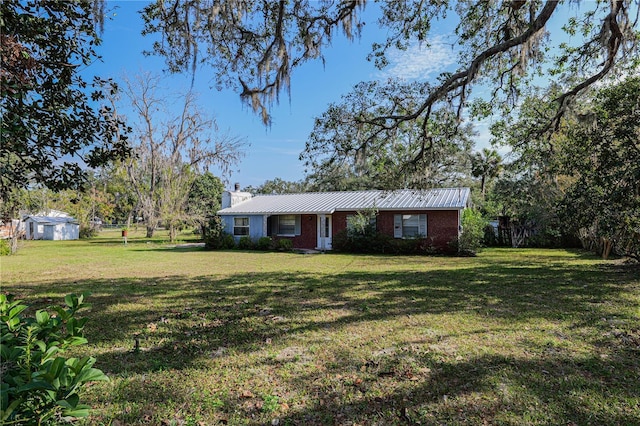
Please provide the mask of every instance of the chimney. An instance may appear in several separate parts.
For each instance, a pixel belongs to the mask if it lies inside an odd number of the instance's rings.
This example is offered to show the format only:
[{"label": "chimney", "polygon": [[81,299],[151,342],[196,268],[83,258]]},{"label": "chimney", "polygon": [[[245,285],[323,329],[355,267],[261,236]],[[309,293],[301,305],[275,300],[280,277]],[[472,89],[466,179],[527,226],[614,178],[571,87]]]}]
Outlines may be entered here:
[{"label": "chimney", "polygon": [[222,195],[221,206],[222,209],[233,207],[238,204],[242,202],[246,201],[252,198],[252,194],[248,192],[240,192],[240,183],[234,183],[234,191],[224,191]]}]

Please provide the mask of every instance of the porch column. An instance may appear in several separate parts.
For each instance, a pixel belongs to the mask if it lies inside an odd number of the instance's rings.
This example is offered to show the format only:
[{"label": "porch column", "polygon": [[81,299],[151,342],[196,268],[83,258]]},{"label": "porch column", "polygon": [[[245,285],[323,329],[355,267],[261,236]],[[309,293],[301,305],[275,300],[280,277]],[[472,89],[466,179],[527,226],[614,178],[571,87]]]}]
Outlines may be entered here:
[{"label": "porch column", "polygon": [[319,231],[320,243],[320,247],[321,251],[325,252],[325,228],[326,216],[324,213],[320,215]]}]

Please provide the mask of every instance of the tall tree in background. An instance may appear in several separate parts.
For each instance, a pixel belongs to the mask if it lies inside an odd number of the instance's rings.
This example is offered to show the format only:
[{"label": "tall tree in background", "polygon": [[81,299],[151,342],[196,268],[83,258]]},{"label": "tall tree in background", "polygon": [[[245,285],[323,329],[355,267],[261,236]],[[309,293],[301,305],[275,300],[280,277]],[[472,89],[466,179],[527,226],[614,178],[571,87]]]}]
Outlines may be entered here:
[{"label": "tall tree in background", "polygon": [[376,117],[385,111],[400,115],[412,109],[429,90],[430,86],[425,83],[404,83],[397,80],[390,80],[383,82],[361,82],[338,103],[331,104],[321,117],[316,118],[313,131],[300,158],[311,174],[309,178],[311,185],[334,190],[378,189],[407,188],[424,188],[452,184],[468,173],[473,131],[470,126],[459,126],[455,115],[442,110],[434,114],[428,123],[423,123],[419,120],[404,123],[400,126],[380,127],[376,124]]},{"label": "tall tree in background", "polygon": [[129,151],[124,133],[115,131],[124,123],[111,120],[108,110],[95,108],[108,92],[116,90],[114,85],[97,77],[90,83],[79,72],[98,58],[94,47],[101,43],[96,27],[101,25],[104,12],[103,0],[83,1],[69,1],[9,0],[0,2],[0,54],[2,61],[0,72],[0,107],[2,114],[0,137],[0,194],[4,200],[11,194],[13,188],[24,188],[37,182],[55,190],[80,187],[87,179],[86,166],[97,167],[114,159],[126,156]]},{"label": "tall tree in background", "polygon": [[[443,110],[462,118],[475,85],[482,83],[494,88],[486,106],[511,108],[536,75],[551,75],[562,84],[562,90],[554,101],[554,112],[543,130],[547,133],[555,132],[572,101],[585,90],[614,71],[622,72],[638,65],[638,3],[632,0],[588,1],[491,1],[461,0],[454,2],[428,2],[416,1],[382,1],[378,24],[386,30],[387,37],[375,43],[370,57],[382,68],[388,63],[387,54],[391,47],[404,49],[416,41],[429,45],[432,27],[446,18],[457,17],[452,45],[457,46],[458,68],[453,72],[444,72],[413,106],[402,112],[395,111],[393,101],[378,111],[375,117],[354,117],[353,126],[365,125],[370,127],[370,134],[402,128],[408,122],[418,122],[424,140],[428,140],[431,124]],[[196,2],[184,0],[158,0],[144,9],[145,33],[156,33],[162,36],[154,46],[154,53],[163,56],[172,71],[194,70],[198,66],[211,66],[218,86],[234,86],[245,101],[269,123],[269,108],[290,85],[293,70],[307,61],[322,58],[322,53],[340,30],[350,39],[359,34],[365,24],[361,20],[365,0],[339,2],[302,0],[278,1],[265,0]],[[550,27],[553,18],[562,22]]]},{"label": "tall tree in background", "polygon": [[243,190],[254,194],[275,194],[298,193],[306,192],[309,188],[305,181],[286,181],[277,177],[271,180],[267,180],[261,185],[257,187],[248,186]]},{"label": "tall tree in background", "polygon": [[[135,139],[134,148],[136,156],[128,161],[127,168],[129,178],[138,198],[140,209],[147,227],[147,237],[152,237],[155,229],[162,220],[169,229],[171,241],[175,239],[177,226],[186,219],[185,209],[189,191],[198,173],[214,165],[220,168],[224,174],[241,158],[244,142],[236,137],[217,133],[214,121],[198,108],[195,95],[190,92],[174,101],[158,94],[160,79],[147,74],[127,83],[126,95],[132,106],[135,116]],[[169,101],[181,106],[178,112],[173,118],[163,115]]]},{"label": "tall tree in background", "polygon": [[139,203],[135,189],[131,185],[127,170],[127,165],[132,159],[124,161],[116,161],[104,167],[100,171],[100,179],[105,191],[110,195],[113,205],[113,216],[111,219],[118,224],[124,224],[128,227],[136,220],[139,207]]},{"label": "tall tree in background", "polygon": [[474,153],[471,159],[472,167],[472,174],[473,176],[481,179],[481,193],[484,200],[485,197],[487,183],[498,177],[502,169],[502,158],[496,150],[487,148],[483,148],[482,151]]}]

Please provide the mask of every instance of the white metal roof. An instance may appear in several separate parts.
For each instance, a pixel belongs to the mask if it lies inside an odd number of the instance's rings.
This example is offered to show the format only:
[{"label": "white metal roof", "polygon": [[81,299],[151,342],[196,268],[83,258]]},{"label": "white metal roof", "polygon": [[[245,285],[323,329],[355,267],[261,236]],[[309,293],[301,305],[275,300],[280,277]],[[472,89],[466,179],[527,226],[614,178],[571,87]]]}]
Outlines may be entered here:
[{"label": "white metal roof", "polygon": [[28,216],[23,219],[24,222],[30,219],[37,223],[48,224],[53,224],[72,223],[77,224],[77,220],[75,218],[67,216],[66,217],[52,216],[37,216]]},{"label": "white metal roof", "polygon": [[341,192],[326,192],[268,195],[259,195],[231,207],[220,210],[218,214],[225,215],[249,214],[253,215],[264,214],[330,214],[336,211],[355,211],[370,208],[375,208],[381,210],[449,210],[462,209],[466,207],[470,196],[470,189],[465,187],[459,188],[445,188],[422,190],[406,190],[384,191],[380,190]]}]

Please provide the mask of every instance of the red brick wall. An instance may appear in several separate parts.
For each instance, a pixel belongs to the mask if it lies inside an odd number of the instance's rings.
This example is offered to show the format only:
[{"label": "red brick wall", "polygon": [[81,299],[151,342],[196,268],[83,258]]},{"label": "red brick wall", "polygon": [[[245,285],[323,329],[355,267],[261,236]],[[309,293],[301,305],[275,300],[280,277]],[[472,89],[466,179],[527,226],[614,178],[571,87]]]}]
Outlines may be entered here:
[{"label": "red brick wall", "polygon": [[447,211],[443,210],[441,211],[432,211],[427,213],[428,231],[428,237],[432,239],[432,243],[436,248],[447,249],[448,247],[448,243],[458,237],[458,228],[459,224],[458,215],[458,210]]},{"label": "red brick wall", "polygon": [[346,229],[347,225],[347,215],[355,215],[357,212],[334,212],[332,215],[332,237],[342,230]]},{"label": "red brick wall", "polygon": [[437,211],[405,211],[399,212],[395,211],[380,211],[377,218],[377,227],[379,232],[392,236],[394,235],[394,214],[427,214],[427,238],[432,246],[441,249],[447,249],[449,242],[458,236],[458,210],[439,210]]},{"label": "red brick wall", "polygon": [[[450,241],[457,237],[458,233],[458,210],[443,210],[441,211],[404,211],[400,212],[388,211],[380,211],[377,218],[377,228],[379,232],[392,236],[394,233],[394,214],[427,214],[427,238],[432,246],[441,249],[447,249]],[[301,235],[291,238],[294,248],[303,248],[312,249],[316,248],[317,240],[317,215],[301,215]],[[332,216],[332,237],[342,230],[346,229],[347,216],[356,214],[356,212],[335,212]]]},{"label": "red brick wall", "polygon": [[317,215],[301,215],[301,235],[293,237],[280,237],[274,236],[274,239],[292,239],[293,247],[296,248],[314,249],[316,247],[317,233]]}]

